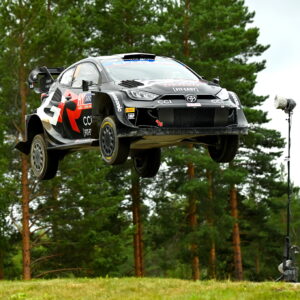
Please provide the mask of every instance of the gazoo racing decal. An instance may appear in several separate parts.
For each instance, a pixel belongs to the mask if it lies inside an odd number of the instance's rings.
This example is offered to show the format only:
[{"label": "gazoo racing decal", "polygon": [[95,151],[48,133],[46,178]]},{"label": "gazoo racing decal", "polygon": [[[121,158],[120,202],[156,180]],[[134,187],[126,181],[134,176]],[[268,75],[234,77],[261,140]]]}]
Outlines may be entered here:
[{"label": "gazoo racing decal", "polygon": [[45,122],[47,122],[55,126],[57,123],[62,109],[56,106],[52,106],[50,109],[51,112],[53,112],[53,115],[51,116],[45,113],[45,107],[46,109],[49,105],[52,98],[54,94],[54,92],[52,92],[46,99],[42,105],[37,109],[37,113],[41,120]]},{"label": "gazoo racing decal", "polygon": [[122,112],[122,107],[118,98],[115,93],[110,93],[110,94],[112,97],[114,101],[118,112]]},{"label": "gazoo racing decal", "polygon": [[[82,93],[78,95],[69,90],[67,90],[63,96],[63,100],[59,103],[58,107],[60,111],[58,122],[65,125],[63,126],[70,126],[70,130],[79,134],[81,134],[81,131],[78,125],[83,124],[80,126],[86,127],[90,126],[92,122],[92,118],[90,114],[81,114],[85,111],[91,109],[92,105],[91,100],[91,93]],[[83,136],[90,136],[91,132],[90,128],[86,129],[84,127],[82,132]],[[69,100],[65,99],[69,98]],[[81,120],[81,122],[77,121]]]}]

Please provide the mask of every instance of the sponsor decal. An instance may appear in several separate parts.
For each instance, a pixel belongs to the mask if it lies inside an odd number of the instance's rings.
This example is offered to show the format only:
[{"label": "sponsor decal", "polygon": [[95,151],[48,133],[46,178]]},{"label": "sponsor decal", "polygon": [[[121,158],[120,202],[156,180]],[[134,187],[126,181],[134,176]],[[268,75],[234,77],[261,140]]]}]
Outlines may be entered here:
[{"label": "sponsor decal", "polygon": [[135,112],[135,108],[133,107],[126,107],[125,110],[126,113],[134,113]]},{"label": "sponsor decal", "polygon": [[175,92],[199,92],[199,89],[196,87],[174,87],[173,90]]},{"label": "sponsor decal", "polygon": [[221,99],[213,99],[215,100],[211,100],[211,103],[223,104],[223,100]]},{"label": "sponsor decal", "polygon": [[90,126],[92,123],[92,116],[84,116],[83,118],[83,122],[84,126]]},{"label": "sponsor decal", "polygon": [[84,137],[91,136],[91,129],[83,129],[83,135]]},{"label": "sponsor decal", "polygon": [[76,94],[76,98],[78,98],[77,106],[79,107],[77,108],[81,110],[86,109],[91,109],[92,107],[91,98],[92,100],[92,94],[90,93],[82,93],[77,96]]},{"label": "sponsor decal", "polygon": [[185,97],[187,102],[192,103],[198,102],[197,101],[197,95],[195,95],[189,94],[191,95],[186,95]]},{"label": "sponsor decal", "polygon": [[118,112],[122,112],[122,107],[119,100],[115,94],[116,93],[111,93],[112,96],[116,106]]},{"label": "sponsor decal", "polygon": [[186,106],[189,107],[201,107],[201,103],[186,103]]},{"label": "sponsor decal", "polygon": [[87,104],[92,102],[92,94],[91,93],[87,93],[84,97],[84,103]]},{"label": "sponsor decal", "polygon": [[158,100],[157,102],[160,104],[172,104],[173,103],[172,100]]},{"label": "sponsor decal", "polygon": [[235,93],[230,93],[231,98],[230,99],[231,101],[232,99],[235,104],[238,110],[239,108],[240,110],[240,104],[238,99]]},{"label": "sponsor decal", "polygon": [[128,113],[127,115],[128,119],[135,119],[135,113]]}]

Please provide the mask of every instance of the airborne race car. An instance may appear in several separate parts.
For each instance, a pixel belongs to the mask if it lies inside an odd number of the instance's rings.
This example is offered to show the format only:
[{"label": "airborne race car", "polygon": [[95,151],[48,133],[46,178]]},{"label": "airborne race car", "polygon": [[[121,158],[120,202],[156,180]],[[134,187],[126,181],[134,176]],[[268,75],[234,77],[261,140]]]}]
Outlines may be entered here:
[{"label": "airborne race car", "polygon": [[236,94],[220,87],[217,79],[210,83],[182,63],[171,58],[142,53],[125,54],[87,58],[72,65],[66,69],[41,67],[34,69],[29,76],[29,86],[41,95],[41,106],[33,113],[26,116],[26,139],[16,145],[17,150],[30,155],[31,164],[34,175],[41,180],[52,179],[56,174],[59,162],[67,153],[83,149],[99,147],[104,161],[111,165],[122,164],[131,155],[135,169],[143,177],[154,177],[160,167],[161,147],[189,143],[206,145],[211,158],[217,162],[230,162],[238,151],[239,135],[247,133],[248,124],[242,109],[240,101]]}]

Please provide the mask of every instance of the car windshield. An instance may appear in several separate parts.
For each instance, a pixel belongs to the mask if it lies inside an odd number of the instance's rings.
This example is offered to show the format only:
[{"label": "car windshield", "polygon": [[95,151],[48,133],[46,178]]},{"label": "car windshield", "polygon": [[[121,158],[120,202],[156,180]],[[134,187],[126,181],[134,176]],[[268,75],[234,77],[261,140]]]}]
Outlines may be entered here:
[{"label": "car windshield", "polygon": [[116,59],[112,59],[102,60],[101,62],[103,66],[109,74],[112,79],[116,81],[129,80],[150,80],[171,79],[194,80],[199,80],[199,78],[193,73],[183,65],[171,59],[163,58],[157,58],[154,60],[145,59],[131,60],[121,60],[118,58]]}]

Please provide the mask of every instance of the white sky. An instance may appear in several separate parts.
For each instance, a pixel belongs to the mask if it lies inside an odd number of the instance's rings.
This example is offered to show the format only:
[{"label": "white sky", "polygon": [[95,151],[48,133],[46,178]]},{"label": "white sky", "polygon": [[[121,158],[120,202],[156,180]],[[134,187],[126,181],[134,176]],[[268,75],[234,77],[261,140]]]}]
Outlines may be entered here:
[{"label": "white sky", "polygon": [[[284,137],[287,137],[288,126],[286,119],[287,115],[281,110],[276,110],[273,105],[275,95],[291,98],[297,102],[297,106],[294,110],[292,126],[291,163],[291,179],[296,185],[300,186],[300,140],[299,136],[300,128],[300,99],[299,95],[300,67],[300,0],[245,0],[245,4],[249,7],[249,11],[256,11],[253,26],[260,28],[260,34],[259,43],[272,45],[264,54],[262,58],[267,60],[266,69],[259,73],[255,90],[256,95],[270,95],[263,107],[264,110],[269,112],[268,117],[273,120],[266,126],[280,131]],[[288,152],[285,150],[280,162],[283,162]]]}]

